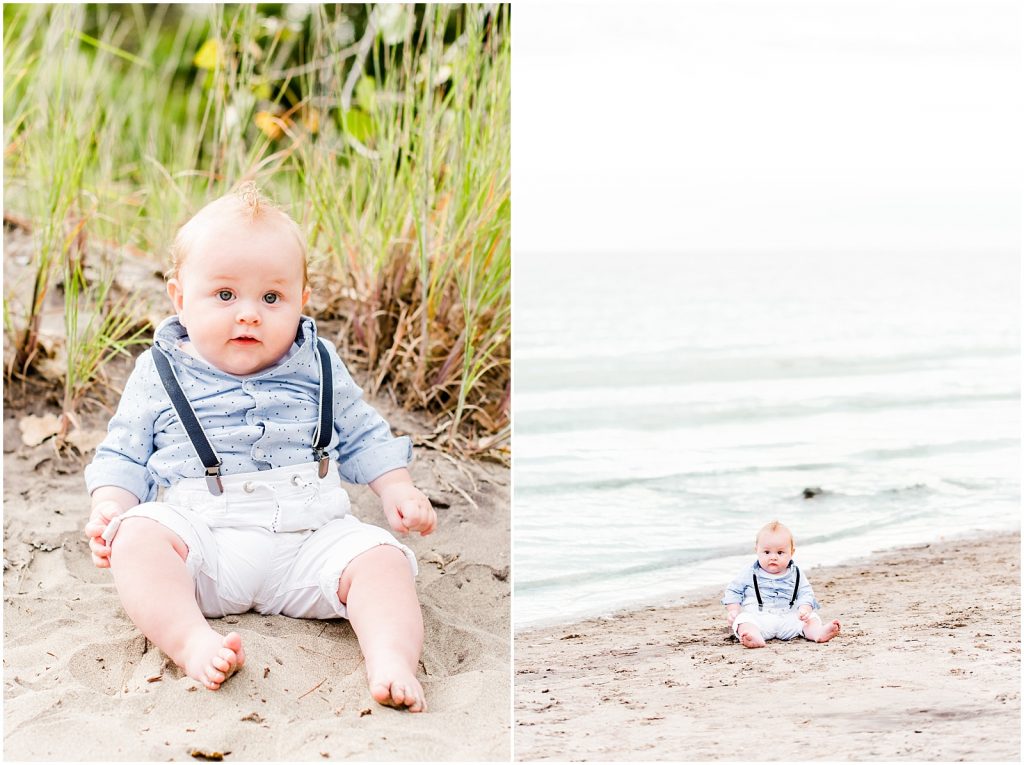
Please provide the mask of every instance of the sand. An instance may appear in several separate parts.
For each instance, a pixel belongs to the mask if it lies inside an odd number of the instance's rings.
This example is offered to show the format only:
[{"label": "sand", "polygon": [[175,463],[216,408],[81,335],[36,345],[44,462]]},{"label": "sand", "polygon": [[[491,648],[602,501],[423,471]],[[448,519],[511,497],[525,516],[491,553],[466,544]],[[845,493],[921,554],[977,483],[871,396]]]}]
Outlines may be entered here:
[{"label": "sand", "polygon": [[745,649],[729,636],[717,590],[697,593],[679,603],[515,635],[515,756],[517,760],[957,760],[1020,760],[1020,536],[1014,533],[950,540],[877,554],[853,564],[808,570],[825,618],[841,620],[843,633],[827,644],[771,641],[765,649]]},{"label": "sand", "polygon": [[[426,640],[420,673],[430,712],[416,715],[376,705],[366,687],[364,666],[354,633],[344,620],[321,622],[249,614],[210,621],[217,629],[240,631],[247,654],[247,665],[217,692],[206,691],[174,666],[134,628],[121,609],[109,572],[93,568],[81,530],[90,511],[79,464],[56,460],[49,442],[34,448],[21,447],[11,407],[5,411],[4,502],[4,759],[9,760],[194,760],[194,753],[223,754],[226,761],[353,760],[509,760],[511,753],[510,710],[510,557],[509,470],[489,462],[457,463],[434,451],[417,448],[412,477],[437,505],[440,526],[432,536],[407,538],[420,563],[418,587],[425,617]],[[378,500],[364,486],[350,492],[356,515],[384,526]],[[408,433],[422,426],[380,407]]]}]

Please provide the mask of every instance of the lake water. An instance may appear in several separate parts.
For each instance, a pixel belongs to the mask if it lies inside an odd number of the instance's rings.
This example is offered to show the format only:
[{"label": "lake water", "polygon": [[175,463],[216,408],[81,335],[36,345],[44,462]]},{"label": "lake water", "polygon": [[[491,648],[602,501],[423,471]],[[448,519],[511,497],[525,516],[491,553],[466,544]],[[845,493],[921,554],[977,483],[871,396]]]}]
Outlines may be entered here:
[{"label": "lake water", "polygon": [[[634,605],[666,603],[689,591],[723,585],[753,558],[754,533],[765,523],[778,518],[793,530],[798,547],[795,559],[804,567],[858,557],[877,550],[978,530],[1017,529],[1020,524],[1020,271],[1016,255],[742,254],[710,255],[545,255],[517,252],[514,267],[514,617],[517,628],[569,621]],[[802,491],[813,486],[825,492],[806,500]]]}]

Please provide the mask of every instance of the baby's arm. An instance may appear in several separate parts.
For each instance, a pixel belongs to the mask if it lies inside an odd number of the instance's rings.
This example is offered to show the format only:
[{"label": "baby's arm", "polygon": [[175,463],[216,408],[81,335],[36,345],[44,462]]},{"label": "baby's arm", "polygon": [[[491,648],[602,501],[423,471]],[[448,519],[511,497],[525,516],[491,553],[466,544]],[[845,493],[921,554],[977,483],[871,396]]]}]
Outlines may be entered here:
[{"label": "baby's arm", "polygon": [[428,498],[414,486],[409,471],[405,468],[399,468],[382,474],[369,483],[370,488],[380,497],[385,515],[394,531],[402,533],[417,531],[423,536],[432,532],[436,525],[436,513],[432,507]]},{"label": "baby's arm", "polygon": [[85,471],[86,484],[91,493],[91,514],[83,532],[89,541],[93,563],[100,568],[109,567],[110,549],[102,535],[112,519],[146,499],[154,499],[155,487],[147,465],[153,450],[154,425],[157,408],[153,378],[155,371],[151,358],[151,352],[145,352],[138,360],[127,382],[117,409],[109,424],[107,437],[97,449],[94,458]]},{"label": "baby's arm", "polygon": [[422,536],[431,533],[436,525],[436,514],[426,496],[416,488],[406,467],[412,458],[411,442],[407,437],[395,438],[388,424],[375,409],[362,399],[362,391],[354,381],[330,343],[325,343],[331,352],[334,379],[335,429],[338,436],[338,459],[341,478],[349,483],[366,483],[381,499],[384,512],[392,529],[403,534],[417,530]]},{"label": "baby's arm", "polygon": [[748,566],[726,587],[721,603],[726,607],[727,612],[726,616],[730,626],[741,611],[746,588],[750,580],[750,570]]}]

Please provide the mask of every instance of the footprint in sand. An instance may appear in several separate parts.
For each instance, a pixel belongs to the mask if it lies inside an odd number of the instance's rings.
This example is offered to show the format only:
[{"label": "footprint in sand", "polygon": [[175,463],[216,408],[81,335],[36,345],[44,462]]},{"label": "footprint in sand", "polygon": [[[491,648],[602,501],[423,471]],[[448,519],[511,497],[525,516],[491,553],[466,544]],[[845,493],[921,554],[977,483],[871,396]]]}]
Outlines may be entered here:
[{"label": "footprint in sand", "polygon": [[425,644],[421,661],[426,677],[431,680],[446,677],[477,669],[484,654],[483,644],[485,640],[501,640],[496,636],[465,629],[451,624],[444,621],[439,610],[431,606],[423,606],[425,633],[431,637]]},{"label": "footprint in sand", "polygon": [[[483,564],[459,562],[445,567],[442,575],[438,576],[422,587],[422,599],[424,603],[478,602],[492,604],[501,591],[508,592],[508,567],[498,568]],[[507,622],[500,623],[496,615],[505,609],[486,607],[475,609],[467,609],[464,613],[468,626],[485,631],[499,632],[506,637],[508,629]]]},{"label": "footprint in sand", "polygon": [[113,586],[113,580],[109,570],[97,568],[92,562],[90,549],[87,542],[79,531],[62,535],[63,549],[61,553],[64,564],[68,572],[74,579],[91,584],[107,584]]},{"label": "footprint in sand", "polygon": [[164,654],[140,635],[129,638],[87,645],[74,653],[69,662],[69,668],[75,680],[87,687],[108,695],[115,695],[121,692],[145,692],[152,682],[151,678],[160,678],[159,682],[173,682],[182,678],[183,674]]}]

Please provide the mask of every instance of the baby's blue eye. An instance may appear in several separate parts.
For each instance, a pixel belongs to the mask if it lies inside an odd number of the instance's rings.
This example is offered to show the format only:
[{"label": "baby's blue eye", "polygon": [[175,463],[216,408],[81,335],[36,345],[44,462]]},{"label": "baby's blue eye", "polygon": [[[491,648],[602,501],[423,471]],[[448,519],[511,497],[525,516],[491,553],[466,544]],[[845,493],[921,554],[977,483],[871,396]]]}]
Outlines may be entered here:
[{"label": "baby's blue eye", "polygon": [[218,298],[224,301],[229,301],[233,297],[233,293],[229,290],[222,290],[217,293]]},{"label": "baby's blue eye", "polygon": [[264,297],[264,301],[269,304],[276,303],[278,299],[278,295],[274,293],[267,293]]}]

